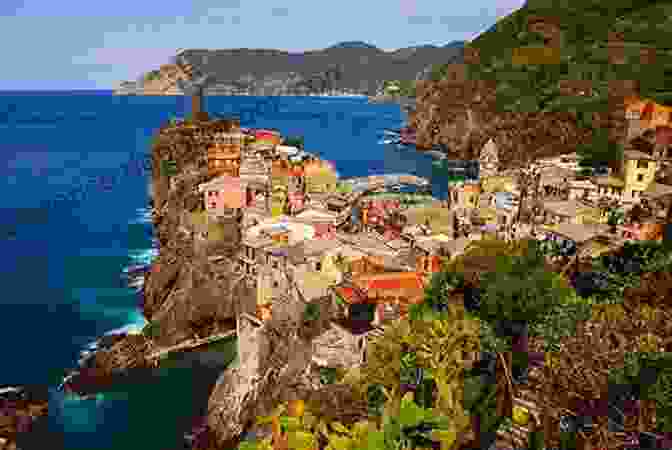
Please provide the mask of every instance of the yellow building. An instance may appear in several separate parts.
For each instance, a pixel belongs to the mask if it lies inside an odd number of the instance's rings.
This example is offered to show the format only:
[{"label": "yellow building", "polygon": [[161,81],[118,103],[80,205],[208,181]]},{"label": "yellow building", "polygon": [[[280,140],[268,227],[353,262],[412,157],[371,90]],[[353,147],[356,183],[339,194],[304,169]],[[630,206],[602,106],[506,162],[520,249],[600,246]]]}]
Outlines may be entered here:
[{"label": "yellow building", "polygon": [[452,191],[452,196],[453,206],[458,209],[467,210],[472,210],[480,207],[481,186],[478,184],[473,184],[469,183],[455,187]]},{"label": "yellow building", "polygon": [[335,191],[338,180],[338,174],[331,164],[323,161],[313,161],[304,164],[304,168],[306,191],[310,193],[330,193]]},{"label": "yellow building", "polygon": [[654,180],[656,171],[656,162],[653,157],[643,152],[632,150],[626,150],[624,153],[624,160],[622,172],[622,177],[624,181],[624,198],[633,201],[639,201],[642,194]]},{"label": "yellow building", "polygon": [[513,192],[516,186],[516,182],[513,177],[509,176],[490,176],[492,177],[483,178],[481,181],[481,188],[483,192],[491,193],[500,192]]},{"label": "yellow building", "polygon": [[271,200],[271,214],[273,217],[277,217],[283,214],[285,209],[286,204],[287,192],[287,188],[283,186],[275,186],[272,193]]}]

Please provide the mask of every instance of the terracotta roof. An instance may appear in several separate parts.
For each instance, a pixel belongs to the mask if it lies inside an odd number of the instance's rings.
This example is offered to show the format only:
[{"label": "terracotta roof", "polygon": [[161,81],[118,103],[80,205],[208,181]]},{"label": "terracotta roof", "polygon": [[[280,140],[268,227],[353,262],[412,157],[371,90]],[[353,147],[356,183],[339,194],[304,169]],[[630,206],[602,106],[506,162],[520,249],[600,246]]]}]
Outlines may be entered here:
[{"label": "terracotta roof", "polygon": [[388,273],[360,276],[353,279],[354,283],[364,291],[379,290],[416,289],[420,291],[424,291],[424,278],[416,272],[401,272],[399,273]]},{"label": "terracotta roof", "polygon": [[347,304],[351,304],[364,303],[365,299],[358,291],[358,290],[353,287],[345,286],[338,286],[333,289]]},{"label": "terracotta roof", "polygon": [[463,192],[472,193],[480,193],[481,191],[481,187],[477,184],[464,184],[462,188]]}]

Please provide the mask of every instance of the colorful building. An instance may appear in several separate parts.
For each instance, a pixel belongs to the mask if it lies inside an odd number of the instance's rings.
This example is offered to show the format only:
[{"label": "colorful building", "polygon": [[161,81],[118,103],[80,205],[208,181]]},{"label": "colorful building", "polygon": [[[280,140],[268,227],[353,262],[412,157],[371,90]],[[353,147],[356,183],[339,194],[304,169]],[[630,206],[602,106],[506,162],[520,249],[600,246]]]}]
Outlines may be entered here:
[{"label": "colorful building", "polygon": [[230,144],[218,143],[208,147],[207,151],[208,171],[209,176],[216,176],[224,174],[234,177],[238,177],[241,163],[241,145],[237,144]]},{"label": "colorful building", "polygon": [[424,298],[425,280],[422,274],[415,272],[390,272],[353,277],[352,283],[343,284],[334,289],[346,317],[353,317],[356,313],[359,317],[362,307],[368,306],[371,314],[370,318],[373,326],[381,325],[390,320],[405,316],[408,312],[408,307],[412,304],[417,304],[422,302]]},{"label": "colorful building", "polygon": [[305,162],[303,166],[306,190],[309,193],[330,193],[335,192],[338,181],[338,175],[332,164],[325,161],[317,160]]},{"label": "colorful building", "polygon": [[654,180],[657,166],[655,158],[645,153],[633,150],[626,150],[624,153],[624,162],[622,171],[622,175],[624,183],[624,196],[632,201],[639,201],[641,195]]},{"label": "colorful building", "polygon": [[281,133],[275,130],[261,129],[256,129],[253,133],[255,139],[255,143],[262,144],[262,143],[274,146],[281,144],[282,138]]},{"label": "colorful building", "polygon": [[204,202],[206,210],[208,213],[216,216],[238,211],[245,207],[245,202],[246,188],[244,183],[238,178],[227,175],[222,175],[206,183],[201,184],[198,188],[200,193],[204,194]]}]

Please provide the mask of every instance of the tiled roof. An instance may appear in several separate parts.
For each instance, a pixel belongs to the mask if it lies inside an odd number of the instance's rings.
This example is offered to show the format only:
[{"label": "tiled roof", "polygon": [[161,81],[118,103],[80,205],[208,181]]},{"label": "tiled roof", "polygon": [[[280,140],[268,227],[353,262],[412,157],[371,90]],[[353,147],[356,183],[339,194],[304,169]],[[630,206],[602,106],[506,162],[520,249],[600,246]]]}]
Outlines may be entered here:
[{"label": "tiled roof", "polygon": [[580,224],[564,223],[562,224],[557,224],[551,228],[549,227],[542,226],[542,229],[560,235],[578,243],[581,243],[587,241],[607,232],[610,226],[603,224],[590,225]]},{"label": "tiled roof", "polygon": [[322,254],[328,251],[331,251],[341,246],[342,244],[339,240],[335,239],[316,239],[312,240],[302,242],[303,248],[303,252],[305,256],[314,256]]},{"label": "tiled roof", "polygon": [[543,203],[543,209],[553,214],[561,215],[567,217],[572,217],[576,216],[580,210],[590,207],[587,205],[585,205],[575,200],[569,200],[567,201],[551,201]]},{"label": "tiled roof", "polygon": [[365,298],[360,295],[358,291],[354,287],[344,286],[338,286],[333,289],[338,296],[342,298],[346,303],[351,304],[355,304],[364,302]]},{"label": "tiled roof", "polygon": [[402,272],[398,273],[388,273],[360,276],[353,279],[354,283],[359,287],[365,291],[378,290],[416,289],[420,291],[424,291],[424,281],[422,277],[415,272]]}]

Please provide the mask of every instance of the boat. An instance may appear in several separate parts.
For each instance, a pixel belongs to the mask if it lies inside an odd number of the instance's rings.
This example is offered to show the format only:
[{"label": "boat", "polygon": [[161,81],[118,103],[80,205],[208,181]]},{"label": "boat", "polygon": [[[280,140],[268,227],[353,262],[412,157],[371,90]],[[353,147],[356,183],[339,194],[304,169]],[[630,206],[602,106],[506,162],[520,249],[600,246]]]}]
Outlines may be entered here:
[{"label": "boat", "polygon": [[149,271],[151,266],[143,264],[139,264],[137,265],[131,265],[123,269],[124,273],[129,275],[145,273]]}]

